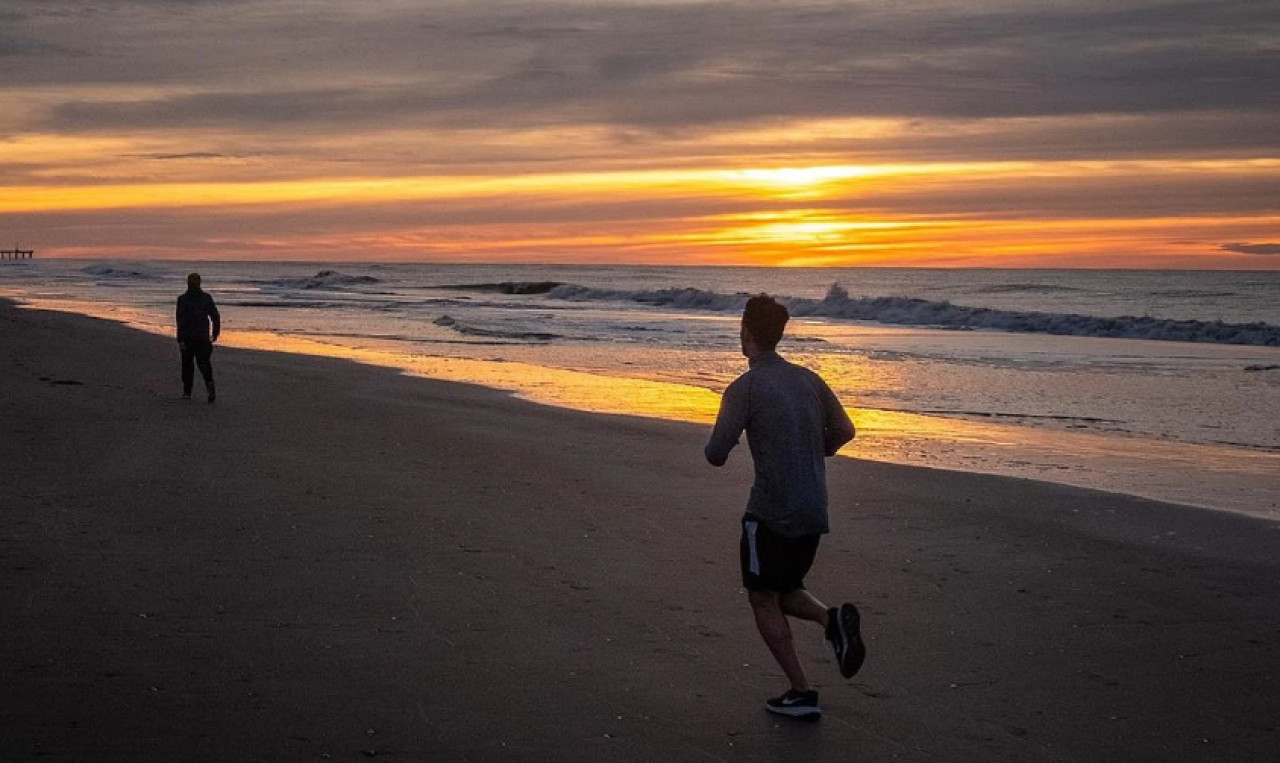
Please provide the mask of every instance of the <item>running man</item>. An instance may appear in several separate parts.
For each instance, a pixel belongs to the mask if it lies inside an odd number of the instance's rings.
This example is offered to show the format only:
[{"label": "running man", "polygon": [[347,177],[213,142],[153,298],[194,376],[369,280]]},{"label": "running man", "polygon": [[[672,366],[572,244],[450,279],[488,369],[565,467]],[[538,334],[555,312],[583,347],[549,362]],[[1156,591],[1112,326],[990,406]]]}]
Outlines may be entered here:
[{"label": "running man", "polygon": [[755,478],[742,522],[740,553],[743,585],[747,590],[758,631],[792,685],[788,691],[765,702],[769,712],[812,720],[821,717],[817,693],[810,685],[795,650],[788,616],[822,625],[843,677],[852,677],[862,665],[866,651],[860,633],[858,610],[851,603],[829,609],[804,588],[804,578],[813,563],[821,535],[828,532],[828,498],[824,461],[855,436],[855,428],[834,393],[816,373],[784,360],[775,350],[790,316],[785,306],[763,293],[748,300],[741,322],[741,348],[750,368],[726,389],[705,456],[714,467],[723,465],[745,429],[755,468]]},{"label": "running man", "polygon": [[177,339],[181,353],[181,373],[183,388],[182,399],[190,399],[194,380],[193,362],[199,367],[207,392],[207,401],[212,404],[216,398],[211,359],[213,345],[220,335],[220,316],[212,297],[201,289],[201,275],[193,272],[187,276],[188,290],[177,298],[176,315]]}]

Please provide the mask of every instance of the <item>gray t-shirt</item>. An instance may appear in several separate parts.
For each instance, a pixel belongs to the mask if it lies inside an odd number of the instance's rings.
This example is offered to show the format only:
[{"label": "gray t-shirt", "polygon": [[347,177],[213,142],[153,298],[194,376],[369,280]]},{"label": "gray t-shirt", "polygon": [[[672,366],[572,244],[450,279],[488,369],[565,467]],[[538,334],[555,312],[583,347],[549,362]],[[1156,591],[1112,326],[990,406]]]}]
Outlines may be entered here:
[{"label": "gray t-shirt", "polygon": [[706,459],[715,466],[723,465],[745,429],[755,468],[755,479],[746,510],[777,534],[792,537],[828,532],[828,501],[824,460],[855,436],[854,426],[833,392],[816,373],[787,361],[773,352],[751,359],[749,370],[733,382],[724,393],[717,421],[705,450]]}]

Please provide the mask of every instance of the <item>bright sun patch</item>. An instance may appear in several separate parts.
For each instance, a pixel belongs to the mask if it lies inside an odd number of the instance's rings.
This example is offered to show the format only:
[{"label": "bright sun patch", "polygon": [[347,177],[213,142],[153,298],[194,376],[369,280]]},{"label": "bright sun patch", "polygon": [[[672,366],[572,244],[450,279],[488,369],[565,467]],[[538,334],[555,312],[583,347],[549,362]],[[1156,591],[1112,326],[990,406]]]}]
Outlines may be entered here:
[{"label": "bright sun patch", "polygon": [[884,174],[883,168],[863,166],[819,166],[761,169],[748,169],[727,173],[732,178],[740,178],[755,183],[788,187],[810,186],[834,181],[878,176]]}]

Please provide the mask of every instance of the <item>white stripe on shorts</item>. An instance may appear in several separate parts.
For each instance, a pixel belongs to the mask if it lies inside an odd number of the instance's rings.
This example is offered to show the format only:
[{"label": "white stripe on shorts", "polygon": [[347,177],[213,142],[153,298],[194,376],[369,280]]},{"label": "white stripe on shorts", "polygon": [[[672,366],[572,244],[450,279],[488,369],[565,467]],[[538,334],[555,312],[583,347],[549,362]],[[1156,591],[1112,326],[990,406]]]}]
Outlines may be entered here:
[{"label": "white stripe on shorts", "polygon": [[758,522],[748,520],[745,524],[748,539],[749,561],[748,570],[751,575],[760,575],[760,567],[757,549],[757,541],[756,537],[757,533]]}]

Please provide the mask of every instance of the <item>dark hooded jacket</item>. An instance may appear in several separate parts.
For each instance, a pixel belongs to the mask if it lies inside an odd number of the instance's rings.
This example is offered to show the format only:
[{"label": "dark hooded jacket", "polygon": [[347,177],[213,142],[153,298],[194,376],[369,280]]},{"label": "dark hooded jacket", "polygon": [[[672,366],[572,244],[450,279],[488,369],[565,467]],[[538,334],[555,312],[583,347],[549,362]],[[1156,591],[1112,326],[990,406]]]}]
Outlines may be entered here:
[{"label": "dark hooded jacket", "polygon": [[189,289],[177,298],[176,319],[178,342],[209,342],[218,338],[220,331],[220,316],[212,297],[201,289],[197,287]]}]

